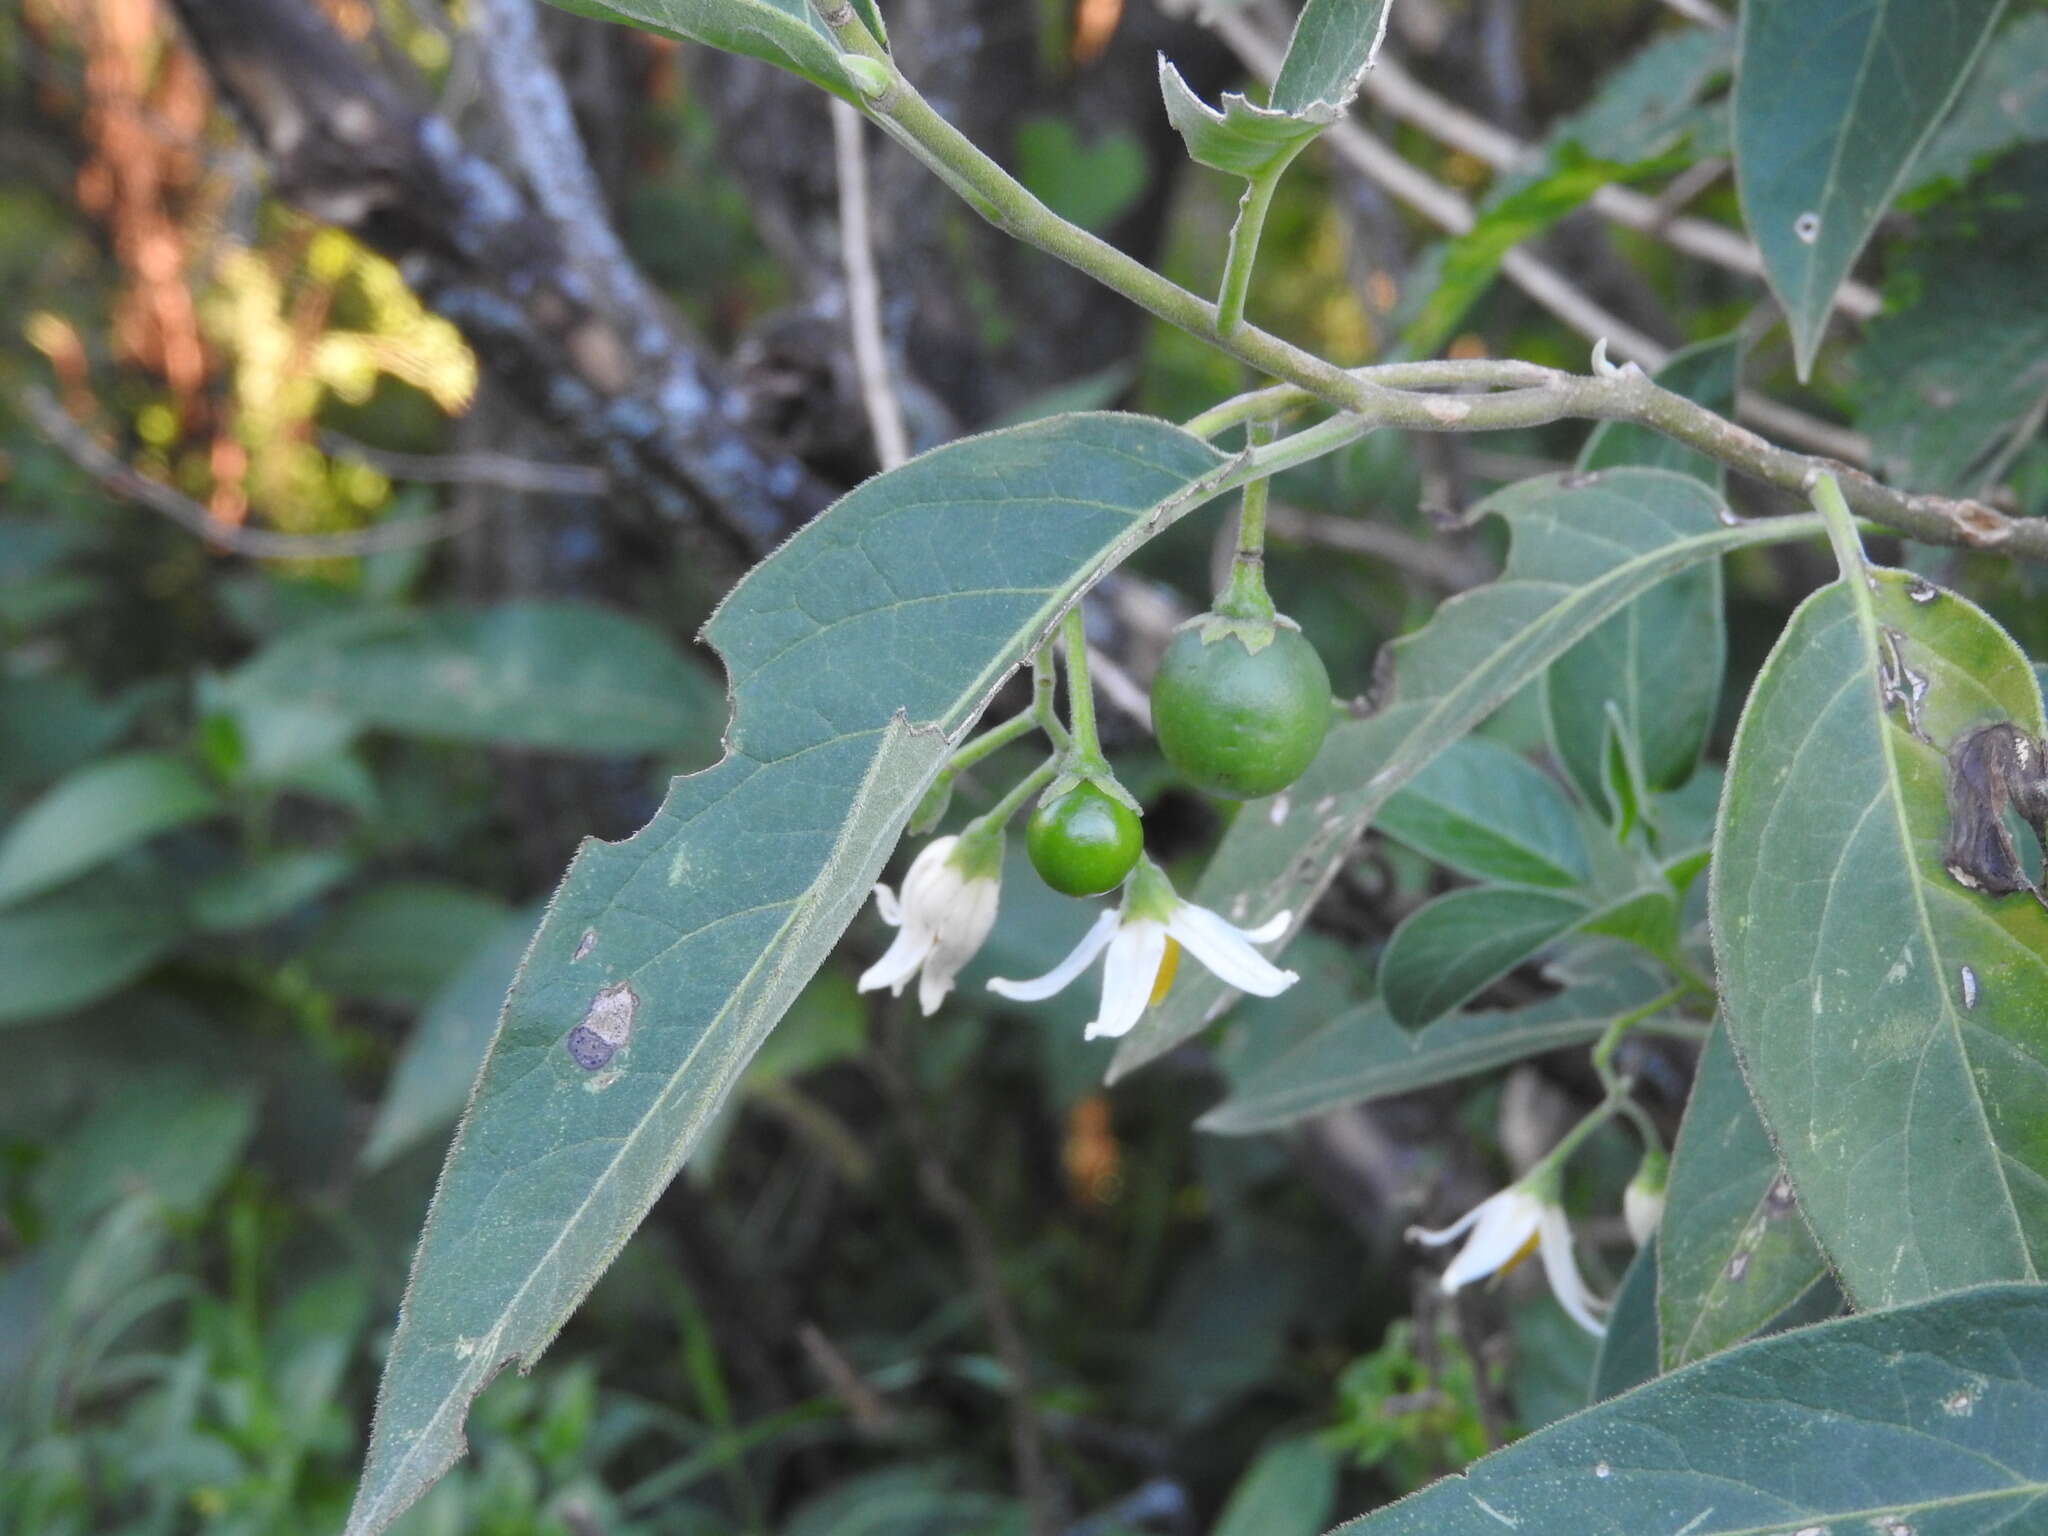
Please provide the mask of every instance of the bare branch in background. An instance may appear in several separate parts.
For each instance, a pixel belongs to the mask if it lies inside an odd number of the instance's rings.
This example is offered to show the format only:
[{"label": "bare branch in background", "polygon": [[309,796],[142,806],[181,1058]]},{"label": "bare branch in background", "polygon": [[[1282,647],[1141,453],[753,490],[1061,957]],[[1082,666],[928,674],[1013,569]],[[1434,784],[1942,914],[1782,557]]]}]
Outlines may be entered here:
[{"label": "bare branch in background", "polygon": [[588,454],[616,481],[675,517],[700,513],[747,551],[764,552],[830,500],[833,492],[795,460],[763,450],[731,425],[719,378],[682,335],[598,216],[578,142],[543,121],[562,91],[530,25],[521,33],[516,0],[489,0],[490,36],[479,40],[488,82],[528,150],[521,157],[530,195],[465,146],[447,121],[412,103],[367,64],[302,0],[170,0],[217,89],[271,163],[278,195],[316,217],[340,226],[395,262],[422,300],[457,326],[506,393]]},{"label": "bare branch in background", "polygon": [[[1653,372],[1669,355],[1669,349],[1588,297],[1563,273],[1519,246],[1507,252],[1500,262],[1501,273],[1560,320],[1589,339],[1605,338],[1613,354]],[[1325,136],[1341,157],[1375,183],[1452,234],[1472,229],[1476,216],[1468,199],[1425,174],[1351,117],[1334,123]],[[1849,464],[1867,464],[1870,444],[1863,436],[1778,403],[1746,394],[1739,400],[1737,415],[1787,439]],[[1270,81],[1282,58],[1282,46],[1238,11],[1217,11],[1208,21],[1253,72]],[[1389,64],[1383,58],[1367,76],[1368,82]]]},{"label": "bare branch in background", "polygon": [[910,455],[902,406],[891,381],[881,314],[880,286],[874,263],[862,116],[849,104],[835,97],[830,100],[838,179],[840,232],[851,342],[864,406],[874,438],[877,459],[883,472],[896,467]]},{"label": "bare branch in background", "polygon": [[376,448],[329,429],[319,434],[322,449],[331,456],[356,460],[395,480],[417,483],[439,483],[490,487],[519,493],[567,496],[598,496],[610,489],[611,481],[602,471],[583,465],[536,462],[489,450],[429,455]]},{"label": "bare branch in background", "polygon": [[101,444],[85,426],[72,419],[48,392],[31,385],[16,397],[22,411],[55,447],[112,495],[152,510],[224,552],[262,559],[305,559],[366,556],[418,547],[454,536],[479,523],[481,517],[471,514],[391,521],[369,529],[335,534],[298,534],[226,524],[212,516],[204,506],[167,485],[148,478]]}]

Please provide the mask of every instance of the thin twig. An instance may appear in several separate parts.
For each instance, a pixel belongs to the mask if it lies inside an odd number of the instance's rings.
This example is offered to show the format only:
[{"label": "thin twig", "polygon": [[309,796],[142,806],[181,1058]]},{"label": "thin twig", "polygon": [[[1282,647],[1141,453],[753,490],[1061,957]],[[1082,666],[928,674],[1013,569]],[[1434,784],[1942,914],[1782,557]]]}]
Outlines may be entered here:
[{"label": "thin twig", "polygon": [[[1503,255],[1499,270],[1539,304],[1590,340],[1604,338],[1614,354],[1653,372],[1670,356],[1667,348],[1588,298],[1565,275],[1519,246]],[[1349,117],[1333,125],[1326,135],[1339,154],[1367,177],[1453,234],[1468,232],[1477,220],[1471,204],[1461,194],[1435,181]],[[1746,396],[1738,401],[1738,413],[1779,435],[1847,463],[1867,463],[1870,445],[1862,436],[1774,403]],[[1280,47],[1237,11],[1220,11],[1209,17],[1210,24],[1252,70],[1269,80],[1280,64]],[[1384,60],[1367,76],[1368,82],[1388,66]],[[1645,200],[1650,223],[1656,220],[1654,205]]]},{"label": "thin twig", "polygon": [[1091,680],[1105,699],[1149,733],[1153,729],[1147,693],[1122,666],[1092,644],[1088,649],[1088,662]]},{"label": "thin twig", "polygon": [[869,211],[868,181],[862,139],[864,119],[848,102],[832,97],[830,107],[835,143],[842,257],[845,269],[849,328],[863,402],[881,470],[892,470],[909,456],[908,438],[901,404],[890,379],[881,318],[880,286],[874,263]]},{"label": "thin twig", "polygon": [[225,552],[261,559],[305,559],[367,556],[419,547],[457,535],[482,521],[479,514],[469,513],[390,522],[364,530],[331,534],[293,534],[226,524],[214,518],[205,507],[171,487],[148,478],[99,443],[87,429],[67,415],[47,391],[31,385],[16,397],[23,411],[54,446],[113,495],[152,510]]},{"label": "thin twig", "polygon": [[1312,514],[1296,507],[1273,503],[1268,510],[1268,532],[1278,542],[1310,544],[1380,559],[1449,592],[1464,590],[1491,580],[1492,573],[1483,563],[1461,551],[1381,524],[1359,519]]},{"label": "thin twig", "polygon": [[322,449],[333,456],[356,460],[393,479],[418,483],[444,483],[481,486],[527,494],[577,496],[599,496],[611,488],[610,478],[599,469],[584,465],[537,462],[488,450],[446,454],[416,454],[376,448],[330,429],[319,433]]},{"label": "thin twig", "polygon": [[856,1428],[864,1435],[878,1437],[893,1433],[900,1423],[899,1417],[822,1330],[814,1322],[806,1321],[799,1325],[798,1340],[817,1373],[846,1406]]}]

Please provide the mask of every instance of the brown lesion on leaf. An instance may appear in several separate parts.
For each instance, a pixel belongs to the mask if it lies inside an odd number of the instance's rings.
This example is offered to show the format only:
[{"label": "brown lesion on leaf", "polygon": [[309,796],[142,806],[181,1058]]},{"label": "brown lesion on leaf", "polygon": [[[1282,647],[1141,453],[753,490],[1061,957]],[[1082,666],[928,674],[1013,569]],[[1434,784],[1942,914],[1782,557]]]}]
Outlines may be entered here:
[{"label": "brown lesion on leaf", "polygon": [[2033,831],[2037,843],[2048,849],[2048,741],[2034,737],[2008,721],[1972,729],[1956,739],[1948,754],[1947,794],[1948,828],[1942,862],[1949,876],[1968,889],[1996,898],[2025,891],[2048,909],[2048,895],[2030,877],[2003,817],[2009,808]]}]

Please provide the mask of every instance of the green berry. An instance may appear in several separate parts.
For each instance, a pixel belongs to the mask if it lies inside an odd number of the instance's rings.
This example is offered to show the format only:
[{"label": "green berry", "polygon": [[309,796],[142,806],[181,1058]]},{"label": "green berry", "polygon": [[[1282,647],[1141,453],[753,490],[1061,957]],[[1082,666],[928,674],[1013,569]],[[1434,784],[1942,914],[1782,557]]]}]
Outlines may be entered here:
[{"label": "green berry", "polygon": [[1026,846],[1033,867],[1049,887],[1074,898],[1101,895],[1121,885],[1142,854],[1143,838],[1138,815],[1094,784],[1084,781],[1057,799],[1038,806],[1026,827]]},{"label": "green berry", "polygon": [[1236,628],[1198,620],[1182,629],[1167,649],[1150,693],[1154,728],[1166,760],[1195,787],[1228,798],[1247,799],[1273,794],[1293,783],[1316,756],[1331,720],[1328,672],[1314,647],[1290,624],[1275,625],[1270,642],[1253,652]]}]

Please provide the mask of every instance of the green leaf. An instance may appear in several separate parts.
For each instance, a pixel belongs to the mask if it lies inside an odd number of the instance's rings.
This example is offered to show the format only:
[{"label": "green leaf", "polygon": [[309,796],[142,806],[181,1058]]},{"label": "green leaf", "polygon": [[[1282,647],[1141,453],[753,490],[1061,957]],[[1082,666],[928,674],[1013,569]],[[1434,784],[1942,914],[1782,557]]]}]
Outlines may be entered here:
[{"label": "green leaf", "polygon": [[204,932],[229,933],[258,928],[287,917],[349,877],[357,865],[349,853],[333,849],[277,850],[234,866],[201,882],[191,891],[190,912],[195,925]]},{"label": "green leaf", "polygon": [[538,919],[530,910],[503,919],[496,932],[469,951],[463,963],[436,991],[405,1041],[360,1157],[365,1169],[378,1169],[426,1138],[451,1126],[460,1115],[491,1042],[505,996],[514,980]]},{"label": "green leaf", "polygon": [[1144,145],[1131,133],[1114,129],[1085,144],[1068,118],[1056,116],[1032,116],[1018,125],[1015,135],[1017,178],[1059,216],[1092,232],[1108,229],[1142,197],[1151,173]]},{"label": "green leaf", "polygon": [[1311,1437],[1303,1436],[1279,1441],[1261,1452],[1238,1482],[1212,1530],[1212,1536],[1317,1536],[1324,1530],[1335,1506],[1339,1470],[1336,1457]]},{"label": "green leaf", "polygon": [[1428,356],[1450,340],[1467,314],[1491,286],[1505,257],[1516,247],[1550,229],[1607,184],[1672,168],[1661,161],[1621,161],[1592,158],[1571,144],[1560,149],[1555,167],[1539,179],[1519,184],[1488,199],[1470,229],[1447,242],[1435,256],[1434,279],[1401,330],[1400,348],[1408,356]]},{"label": "green leaf", "polygon": [[46,896],[0,912],[0,1025],[71,1011],[119,990],[175,947],[185,932],[172,889],[152,873],[116,868],[94,873]]},{"label": "green leaf", "polygon": [[211,1202],[234,1168],[256,1127],[257,1093],[249,1086],[209,1082],[190,1066],[138,1070],[108,1083],[101,1103],[59,1143],[48,1161],[35,1171],[37,1201],[67,1225],[81,1225],[121,1199],[142,1193],[163,1210],[195,1217]]},{"label": "green leaf", "polygon": [[859,106],[860,94],[849,85],[839,62],[841,49],[815,18],[806,0],[549,0],[563,10],[591,18],[625,23],[663,36],[701,44],[762,61],[790,71]]},{"label": "green leaf", "polygon": [[1225,93],[1220,109],[1207,106],[1186,84],[1176,67],[1160,55],[1158,74],[1167,114],[1196,163],[1255,181],[1277,176],[1302,149],[1345,112],[1383,40],[1392,0],[1306,0],[1266,107],[1254,104],[1241,93]]},{"label": "green leaf", "polygon": [[1305,0],[1272,90],[1271,103],[1276,110],[1303,114],[1324,106],[1340,109],[1348,106],[1365,72],[1369,69],[1383,41],[1393,0]]},{"label": "green leaf", "polygon": [[367,890],[341,911],[317,934],[303,958],[316,983],[344,996],[376,999],[400,1006],[425,1004],[499,930],[507,915],[502,901],[477,891],[438,882],[398,881]]},{"label": "green leaf", "polygon": [[1340,1528],[1357,1536],[1563,1536],[1683,1532],[1685,1536],[1793,1536],[1797,1533],[1939,1536],[2033,1529],[2048,1480],[2048,1291],[2030,1284],[1972,1290],[1912,1307],[1829,1323],[1754,1343],[1665,1377],[1547,1428],[1386,1509]]},{"label": "green leaf", "polygon": [[1787,314],[1800,378],[1807,377],[1836,294],[1878,220],[1908,176],[1916,156],[1952,104],[2002,8],[2003,0],[1954,0],[1935,6],[1920,0],[1773,0],[1740,8],[1732,135],[1737,186],[1747,225],[1761,252],[1767,281]]},{"label": "green leaf", "polygon": [[718,689],[704,670],[688,661],[663,634],[637,620],[590,604],[524,600],[476,610],[448,609],[352,613],[297,629],[262,652],[226,683],[226,696],[240,703],[266,702],[322,710],[369,727],[433,739],[484,742],[564,751],[624,754],[710,746],[719,720]]},{"label": "green leaf", "polygon": [[1717,1027],[1703,1052],[1673,1157],[1660,1240],[1663,1249],[1656,1291],[1663,1369],[1675,1369],[1747,1339],[1828,1278],[1827,1267],[1800,1214],[1791,1185],[1753,1105],[1725,1030]]},{"label": "green leaf", "polygon": [[1405,1029],[1417,1029],[1443,1017],[1571,929],[1589,914],[1584,899],[1552,890],[1503,886],[1480,886],[1448,892],[1409,915],[1394,932],[1383,951],[1379,971],[1379,992],[1390,1016]]},{"label": "green leaf", "polygon": [[[2048,997],[2048,912],[2025,896],[1994,900],[1964,888],[1943,871],[1945,748],[1962,730],[1999,718],[2042,732],[2041,698],[2031,667],[2006,635],[1975,605],[1902,572],[1866,569],[1859,560],[1846,577],[1811,595],[1795,613],[1755,683],[1732,750],[1709,881],[1725,1024],[1813,1231],[1857,1306],[1888,1305],[1987,1280],[2033,1276],[2048,1238],[2048,1042],[2039,1026]],[[1892,694],[1910,702],[1889,709],[1880,672],[1897,665]],[[1915,740],[1910,714],[1933,740]]]},{"label": "green leaf", "polygon": [[1588,1389],[1589,1404],[1605,1401],[1656,1377],[1660,1370],[1658,1338],[1659,1240],[1655,1232],[1638,1250],[1618,1287],[1607,1318],[1607,1330],[1600,1343]]},{"label": "green leaf", "polygon": [[1887,312],[1872,323],[1857,357],[1858,427],[1868,433],[1883,471],[1915,489],[1958,495],[1976,494],[2003,471],[2013,451],[2038,434],[2048,389],[2048,293],[2040,279],[2040,256],[2048,241],[2048,146],[2019,153],[1921,220],[1916,237],[1895,254],[1889,271]]},{"label": "green leaf", "polygon": [[1430,858],[1476,879],[1531,885],[1568,887],[1584,883],[1590,872],[1579,818],[1554,780],[1519,755],[1490,739],[1470,737],[1457,741],[1384,805],[1377,822],[1379,830]]},{"label": "green leaf", "polygon": [[1929,140],[1913,164],[1909,178],[1916,186],[1943,179],[1961,184],[1991,158],[2015,145],[2048,139],[2048,16],[2037,12],[2015,17],[1983,52],[1951,115]]},{"label": "green leaf", "polygon": [[[1601,625],[1547,669],[1542,692],[1553,751],[1583,799],[1618,820],[1607,786],[1604,760],[1612,705],[1635,748],[1647,788],[1669,791],[1691,777],[1715,717],[1723,681],[1726,648],[1722,575],[1717,561],[1676,573]],[[1596,575],[1624,556],[1667,540],[1670,532],[1655,526],[1583,519],[1554,526],[1546,536],[1517,538],[1517,567],[1538,578],[1570,584]],[[1704,480],[1711,493],[1688,503],[1674,529],[1687,535],[1704,534],[1721,525],[1720,481]],[[1729,400],[1733,398],[1733,358],[1726,358]]]},{"label": "green leaf", "polygon": [[1548,970],[1563,988],[1554,996],[1519,1009],[1453,1014],[1413,1034],[1399,1027],[1377,999],[1340,1013],[1289,1050],[1237,1081],[1230,1096],[1200,1119],[1198,1129],[1219,1134],[1246,1134],[1282,1128],[1342,1107],[1482,1073],[1546,1052],[1595,1041],[1614,1017],[1650,1002],[1668,988],[1661,970],[1647,959],[1613,944],[1579,946]]},{"label": "green leaf", "polygon": [[1305,117],[1255,104],[1240,93],[1225,93],[1220,109],[1207,106],[1186,84],[1176,67],[1160,56],[1159,78],[1167,116],[1197,164],[1254,181],[1278,175],[1304,147],[1318,136],[1335,115]]},{"label": "green leaf", "polygon": [[1728,45],[1724,35],[1695,28],[1656,40],[1608,78],[1591,106],[1557,123],[1522,165],[1508,172],[1487,192],[1470,230],[1439,246],[1423,259],[1431,280],[1408,285],[1420,297],[1402,325],[1402,348],[1414,356],[1441,348],[1492,283],[1508,251],[1551,228],[1608,183],[1675,170],[1685,162],[1678,151],[1702,124],[1697,99],[1727,69]]},{"label": "green leaf", "polygon": [[[675,782],[653,824],[623,844],[586,843],[557,892],[507,1004],[473,1104],[443,1173],[388,1364],[368,1461],[348,1531],[380,1531],[462,1452],[461,1423],[471,1398],[509,1360],[537,1356],[683,1161],[770,1028],[846,928],[935,772],[999,686],[1086,586],[1149,535],[1215,493],[1231,461],[1178,429],[1139,417],[1063,417],[948,445],[863,484],[803,529],[731,592],[706,632],[728,664],[734,698],[728,754],[716,767]],[[612,1059],[586,1069],[567,1045],[588,1016],[603,1024]]]},{"label": "green leaf", "polygon": [[[1316,761],[1281,802],[1259,802],[1234,819],[1193,898],[1241,924],[1254,924],[1286,909],[1297,929],[1362,832],[1391,795],[1609,615],[1674,573],[1737,548],[1813,536],[1821,526],[1811,515],[1689,533],[1721,505],[1698,481],[1661,471],[1629,469],[1587,477],[1542,477],[1507,488],[1474,509],[1473,518],[1498,513],[1510,523],[1515,538],[1505,579],[1443,602],[1425,628],[1393,644],[1393,696],[1377,715],[1335,725]],[[1193,1036],[1224,1006],[1226,991],[1203,972],[1184,973],[1169,996],[1125,1037],[1110,1068],[1112,1082]],[[1615,551],[1618,564],[1573,586],[1524,578],[1518,562],[1523,540],[1556,541],[1567,526],[1595,530],[1586,547]],[[1649,531],[1661,527],[1667,542],[1624,556],[1622,549],[1650,545]]]},{"label": "green leaf", "polygon": [[211,815],[220,808],[214,793],[184,759],[161,753],[131,753],[103,759],[71,774],[30,805],[0,838],[0,905],[14,903],[52,888],[168,830]]}]

